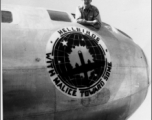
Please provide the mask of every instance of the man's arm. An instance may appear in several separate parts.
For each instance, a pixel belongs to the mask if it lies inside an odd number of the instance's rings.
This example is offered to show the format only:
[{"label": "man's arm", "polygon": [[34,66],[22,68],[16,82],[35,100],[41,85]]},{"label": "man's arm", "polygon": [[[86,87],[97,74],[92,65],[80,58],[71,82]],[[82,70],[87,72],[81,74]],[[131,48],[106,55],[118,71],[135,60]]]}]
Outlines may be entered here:
[{"label": "man's arm", "polygon": [[99,10],[96,8],[94,10],[94,26],[96,29],[100,29],[102,22],[100,16]]},{"label": "man's arm", "polygon": [[86,25],[87,24],[93,25],[99,22],[96,20],[92,20],[94,21],[85,21]]},{"label": "man's arm", "polygon": [[78,23],[83,24],[89,25],[93,25],[98,22],[96,21],[98,20],[88,21],[84,19],[82,19],[82,17],[81,13],[79,9],[79,7],[76,8],[76,14],[75,12],[76,16],[75,18]]},{"label": "man's arm", "polygon": [[100,16],[99,14],[96,18],[95,17],[93,21],[86,21],[82,24],[89,25],[90,25],[97,29],[100,29],[101,25],[101,21]]},{"label": "man's arm", "polygon": [[76,8],[76,14],[75,12],[76,17],[75,18],[77,22],[81,24],[85,24],[86,20],[84,19],[82,19],[82,17],[81,13],[79,9],[79,7]]}]

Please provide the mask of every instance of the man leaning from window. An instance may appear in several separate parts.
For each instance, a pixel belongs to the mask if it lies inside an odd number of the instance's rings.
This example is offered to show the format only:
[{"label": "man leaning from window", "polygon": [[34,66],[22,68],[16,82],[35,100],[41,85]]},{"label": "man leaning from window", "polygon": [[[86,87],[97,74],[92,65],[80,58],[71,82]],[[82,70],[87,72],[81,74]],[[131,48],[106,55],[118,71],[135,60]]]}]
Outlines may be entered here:
[{"label": "man leaning from window", "polygon": [[91,4],[92,0],[82,0],[82,2],[83,4],[77,7],[76,10],[76,19],[77,23],[83,24],[84,25],[88,25],[92,26],[97,29],[100,29],[101,25],[101,21],[99,12],[98,8],[92,5]]}]

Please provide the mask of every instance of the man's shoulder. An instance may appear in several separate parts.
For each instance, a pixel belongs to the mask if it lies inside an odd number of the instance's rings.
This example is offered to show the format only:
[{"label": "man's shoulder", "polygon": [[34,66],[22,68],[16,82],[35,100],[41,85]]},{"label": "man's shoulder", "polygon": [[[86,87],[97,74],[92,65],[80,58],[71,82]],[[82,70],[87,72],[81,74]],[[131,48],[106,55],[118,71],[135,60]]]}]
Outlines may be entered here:
[{"label": "man's shoulder", "polygon": [[84,7],[80,5],[76,7],[76,9],[81,11],[83,8]]},{"label": "man's shoulder", "polygon": [[98,11],[98,8],[96,6],[92,5],[91,4],[91,9],[95,11]]},{"label": "man's shoulder", "polygon": [[79,8],[79,9],[84,7],[82,6],[84,5],[80,5],[76,7]]}]

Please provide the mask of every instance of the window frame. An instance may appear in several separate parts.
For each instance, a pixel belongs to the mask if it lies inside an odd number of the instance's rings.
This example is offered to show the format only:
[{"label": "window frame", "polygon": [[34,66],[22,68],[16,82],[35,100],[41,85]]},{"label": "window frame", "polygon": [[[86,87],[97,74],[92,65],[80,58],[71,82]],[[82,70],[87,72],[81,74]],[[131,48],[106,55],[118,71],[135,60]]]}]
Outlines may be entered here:
[{"label": "window frame", "polygon": [[[9,10],[1,10],[1,23],[5,23],[9,24],[13,23],[14,19],[13,12]],[[7,12],[10,13],[11,16],[9,17],[11,18],[10,21],[5,20],[7,21],[3,21],[3,14],[4,16],[3,12]]]},{"label": "window frame", "polygon": [[3,7],[1,10],[1,14],[3,10],[4,11],[8,11],[11,12],[12,16],[12,22],[8,23],[9,22],[2,22],[2,15],[1,18],[1,24],[8,24],[9,25],[16,24],[16,25],[20,23],[21,20],[20,15],[17,8],[15,8]]},{"label": "window frame", "polygon": [[[64,11],[57,11],[57,10],[47,10],[47,13],[48,13],[50,20],[52,20],[52,21],[56,21],[56,22],[72,22],[73,20],[71,19],[71,16],[69,16],[69,14],[67,12],[64,12]],[[60,16],[59,15],[61,15],[63,13],[64,16],[66,17],[65,17],[62,19],[62,17]],[[59,13],[57,15],[55,14],[54,13],[56,12],[56,13]],[[67,20],[64,18],[68,17]],[[52,14],[51,12],[53,12]],[[59,19],[60,17],[61,19]],[[53,16],[52,15],[53,14]],[[57,17],[55,18],[55,17]],[[65,15],[64,14],[65,14]],[[56,16],[55,15],[56,15]],[[57,15],[58,15],[58,16]],[[65,15],[66,15],[66,16]],[[56,18],[57,18],[57,19]],[[65,20],[64,20],[65,19]]]}]

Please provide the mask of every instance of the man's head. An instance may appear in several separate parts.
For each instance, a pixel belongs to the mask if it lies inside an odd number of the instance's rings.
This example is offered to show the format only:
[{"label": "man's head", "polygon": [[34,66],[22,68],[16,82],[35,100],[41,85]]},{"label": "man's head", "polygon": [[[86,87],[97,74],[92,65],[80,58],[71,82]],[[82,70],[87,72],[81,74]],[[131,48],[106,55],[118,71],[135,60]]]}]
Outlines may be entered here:
[{"label": "man's head", "polygon": [[92,1],[93,0],[82,0],[83,4],[86,5],[90,5]]}]

